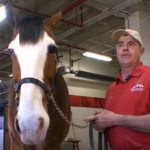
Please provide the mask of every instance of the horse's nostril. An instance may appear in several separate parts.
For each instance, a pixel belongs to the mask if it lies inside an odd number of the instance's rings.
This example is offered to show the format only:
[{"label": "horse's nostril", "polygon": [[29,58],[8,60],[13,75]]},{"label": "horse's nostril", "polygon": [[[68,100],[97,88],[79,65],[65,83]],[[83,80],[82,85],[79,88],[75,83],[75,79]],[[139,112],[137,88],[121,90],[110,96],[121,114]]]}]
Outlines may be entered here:
[{"label": "horse's nostril", "polygon": [[21,135],[21,131],[19,125],[17,117],[15,117],[15,121],[14,124],[15,128],[19,135]]},{"label": "horse's nostril", "polygon": [[44,119],[43,118],[39,118],[39,126],[37,132],[39,132],[43,129],[44,125]]}]

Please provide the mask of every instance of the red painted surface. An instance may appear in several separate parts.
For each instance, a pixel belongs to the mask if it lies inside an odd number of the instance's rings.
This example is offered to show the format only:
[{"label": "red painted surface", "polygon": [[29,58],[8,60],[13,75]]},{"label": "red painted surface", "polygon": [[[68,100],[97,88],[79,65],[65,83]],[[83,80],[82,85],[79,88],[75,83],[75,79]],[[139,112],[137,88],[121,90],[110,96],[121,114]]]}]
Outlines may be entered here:
[{"label": "red painted surface", "polygon": [[62,13],[65,14],[71,10],[78,6],[88,0],[78,0],[76,1],[75,1],[71,4],[62,10]]},{"label": "red painted surface", "polygon": [[96,108],[100,108],[104,105],[103,104],[104,99],[102,98],[89,97],[81,96],[70,95],[69,97],[70,97],[71,106],[77,107],[81,107]]}]

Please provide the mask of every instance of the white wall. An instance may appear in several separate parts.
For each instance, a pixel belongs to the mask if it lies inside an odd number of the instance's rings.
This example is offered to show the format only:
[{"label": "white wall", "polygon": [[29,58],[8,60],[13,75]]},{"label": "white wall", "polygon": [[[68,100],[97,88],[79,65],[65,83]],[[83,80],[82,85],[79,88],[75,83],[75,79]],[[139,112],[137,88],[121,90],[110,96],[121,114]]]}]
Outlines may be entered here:
[{"label": "white wall", "polygon": [[[72,58],[74,60],[80,58],[81,58],[81,60],[77,62],[74,62],[72,69],[75,70],[82,70],[94,73],[105,75],[116,77],[116,75],[117,75],[119,71],[119,67],[114,67],[112,63],[113,62],[106,62],[90,58],[85,57],[81,54],[83,53],[73,53]],[[62,63],[62,67],[64,64],[65,66],[69,66],[69,54],[68,52],[62,53],[62,51],[59,51],[59,55],[63,55],[64,56],[60,59]],[[60,65],[61,67],[61,64]]]},{"label": "white wall", "polygon": [[105,98],[106,92],[106,91],[108,88],[108,86],[112,83],[105,83],[97,81],[88,80],[79,78],[67,77],[65,77],[65,80],[67,84],[69,90],[69,94],[72,95],[76,95],[83,96],[92,97]]}]

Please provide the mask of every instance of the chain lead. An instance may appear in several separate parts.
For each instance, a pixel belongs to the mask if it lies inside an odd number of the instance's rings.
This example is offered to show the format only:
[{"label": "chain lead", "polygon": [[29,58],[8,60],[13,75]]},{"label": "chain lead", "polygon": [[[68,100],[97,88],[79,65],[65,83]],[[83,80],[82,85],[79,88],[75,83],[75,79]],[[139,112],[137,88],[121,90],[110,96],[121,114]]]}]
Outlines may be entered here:
[{"label": "chain lead", "polygon": [[50,101],[51,100],[52,101],[55,107],[64,120],[70,125],[71,125],[77,128],[83,129],[89,126],[89,123],[86,123],[88,124],[83,126],[75,124],[72,122],[71,123],[67,117],[66,117],[57,104],[52,95],[50,95],[52,96],[48,95]]}]

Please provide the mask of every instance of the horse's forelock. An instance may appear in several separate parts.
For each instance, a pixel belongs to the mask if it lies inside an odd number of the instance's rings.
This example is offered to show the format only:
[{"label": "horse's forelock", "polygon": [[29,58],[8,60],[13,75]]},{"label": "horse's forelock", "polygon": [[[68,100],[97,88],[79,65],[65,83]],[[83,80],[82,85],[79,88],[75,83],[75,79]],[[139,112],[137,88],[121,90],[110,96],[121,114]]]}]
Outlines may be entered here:
[{"label": "horse's forelock", "polygon": [[19,20],[18,25],[18,29],[20,36],[20,44],[36,44],[39,40],[39,39],[43,38],[44,32],[44,27],[43,22],[41,18],[42,17],[40,17],[33,15],[29,15],[25,17],[23,17],[23,18]]}]

